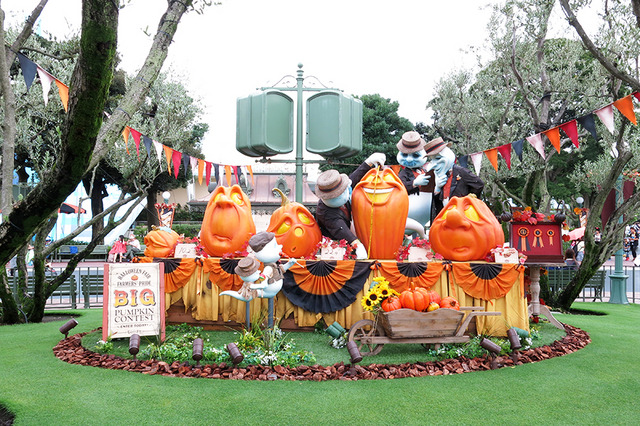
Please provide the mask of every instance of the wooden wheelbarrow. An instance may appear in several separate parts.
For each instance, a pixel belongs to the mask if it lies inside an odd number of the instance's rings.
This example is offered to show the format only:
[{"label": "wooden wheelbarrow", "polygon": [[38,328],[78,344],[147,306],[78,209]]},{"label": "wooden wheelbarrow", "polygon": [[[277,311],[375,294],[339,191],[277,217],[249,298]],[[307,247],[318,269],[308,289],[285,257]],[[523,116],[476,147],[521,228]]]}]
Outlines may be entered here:
[{"label": "wooden wheelbarrow", "polygon": [[470,323],[477,316],[499,316],[501,312],[484,312],[482,307],[461,307],[461,311],[445,308],[441,308],[431,312],[420,312],[404,308],[389,312],[382,312],[377,315],[375,320],[364,319],[357,322],[351,327],[348,336],[348,341],[356,343],[362,356],[376,355],[380,352],[385,344],[413,343],[418,344],[432,344],[438,347],[443,343],[463,343],[470,340],[469,335],[464,335]]}]

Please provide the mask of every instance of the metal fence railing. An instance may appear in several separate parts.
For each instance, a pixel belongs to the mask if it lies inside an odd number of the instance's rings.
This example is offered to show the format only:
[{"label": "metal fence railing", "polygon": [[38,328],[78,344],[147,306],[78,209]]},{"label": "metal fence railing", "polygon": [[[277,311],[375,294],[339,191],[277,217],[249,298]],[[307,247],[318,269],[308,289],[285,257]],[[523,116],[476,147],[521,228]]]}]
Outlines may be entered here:
[{"label": "metal fence railing", "polygon": [[[46,309],[56,309],[101,307],[103,298],[103,264],[86,267],[78,267],[70,278],[47,300]],[[627,277],[627,298],[630,303],[640,303],[640,267],[632,267],[624,266],[624,273]],[[611,286],[610,274],[614,272],[614,266],[604,266],[605,276],[604,288],[602,292],[602,301],[609,302]],[[594,288],[585,288],[575,301],[588,302],[593,301],[596,295]],[[16,288],[15,279],[9,277],[14,295]],[[33,289],[33,280],[29,279],[29,290]],[[61,268],[54,268],[54,273],[59,273]]]}]

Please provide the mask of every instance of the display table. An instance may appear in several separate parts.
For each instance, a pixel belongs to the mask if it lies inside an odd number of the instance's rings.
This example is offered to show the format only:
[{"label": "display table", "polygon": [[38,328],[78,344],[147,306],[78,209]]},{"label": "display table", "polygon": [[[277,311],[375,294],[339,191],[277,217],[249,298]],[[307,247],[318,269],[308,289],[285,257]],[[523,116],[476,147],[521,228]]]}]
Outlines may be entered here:
[{"label": "display table", "polygon": [[[454,296],[462,306],[481,306],[486,311],[500,312],[502,316],[477,318],[477,333],[498,336],[506,336],[506,332],[511,326],[529,330],[529,317],[524,290],[524,269],[521,265],[480,262],[398,262],[394,260],[336,261],[310,261],[300,260],[285,275],[283,289],[274,299],[275,317],[279,319],[292,317],[298,327],[312,327],[322,318],[327,325],[337,321],[346,328],[350,328],[356,321],[367,318],[372,319],[374,314],[363,310],[361,302],[374,277],[383,276],[389,281],[390,287],[400,292],[408,288],[412,282],[417,286],[433,289],[443,297]],[[227,290],[238,290],[244,282],[233,272],[239,259],[202,258],[168,259],[140,258],[141,262],[164,262],[165,269],[166,308],[181,301],[185,311],[198,321],[246,322],[246,303],[228,296],[219,296],[220,292]],[[255,299],[250,302],[253,319],[263,312],[266,317],[268,299]],[[173,322],[170,314],[167,320]]]}]

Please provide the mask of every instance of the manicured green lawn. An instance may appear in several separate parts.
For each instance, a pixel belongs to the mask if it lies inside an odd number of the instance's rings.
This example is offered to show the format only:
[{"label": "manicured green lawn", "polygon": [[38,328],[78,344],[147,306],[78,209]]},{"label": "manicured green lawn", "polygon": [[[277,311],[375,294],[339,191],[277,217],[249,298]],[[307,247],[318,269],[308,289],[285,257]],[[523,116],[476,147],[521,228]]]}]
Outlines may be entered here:
[{"label": "manicured green lawn", "polygon": [[[640,397],[640,333],[640,305],[621,306],[604,303],[576,303],[575,308],[600,310],[608,315],[557,315],[559,320],[587,330],[593,342],[576,353],[543,362],[491,371],[458,375],[407,379],[348,382],[255,382],[173,378],[99,369],[66,364],[53,356],[52,349],[62,336],[58,330],[62,322],[0,327],[0,403],[16,414],[16,424],[60,425],[91,424],[279,424],[439,424],[636,424],[640,412],[636,407]],[[101,310],[80,311],[79,324],[72,332],[88,331],[101,326]]]}]

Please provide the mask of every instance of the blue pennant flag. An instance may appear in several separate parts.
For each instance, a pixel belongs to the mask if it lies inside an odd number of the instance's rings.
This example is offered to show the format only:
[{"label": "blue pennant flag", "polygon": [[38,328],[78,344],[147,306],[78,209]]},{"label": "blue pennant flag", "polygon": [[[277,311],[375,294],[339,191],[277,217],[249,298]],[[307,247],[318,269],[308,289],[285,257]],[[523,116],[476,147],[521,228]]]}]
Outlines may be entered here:
[{"label": "blue pennant flag", "polygon": [[523,149],[524,139],[522,139],[512,142],[512,147],[521,162],[523,160],[522,153],[523,153]]},{"label": "blue pennant flag", "polygon": [[37,65],[32,61],[22,54],[21,53],[17,53],[18,58],[28,92],[35,78],[37,71]]},{"label": "blue pennant flag", "polygon": [[142,135],[142,140],[146,149],[149,158],[150,156],[151,158],[151,148],[153,141],[148,137],[144,135]]},{"label": "blue pennant flag", "polygon": [[599,139],[596,129],[595,121],[592,112],[588,114],[581,117],[577,118],[577,122],[581,124],[585,129],[589,131],[596,141],[597,140]]}]

